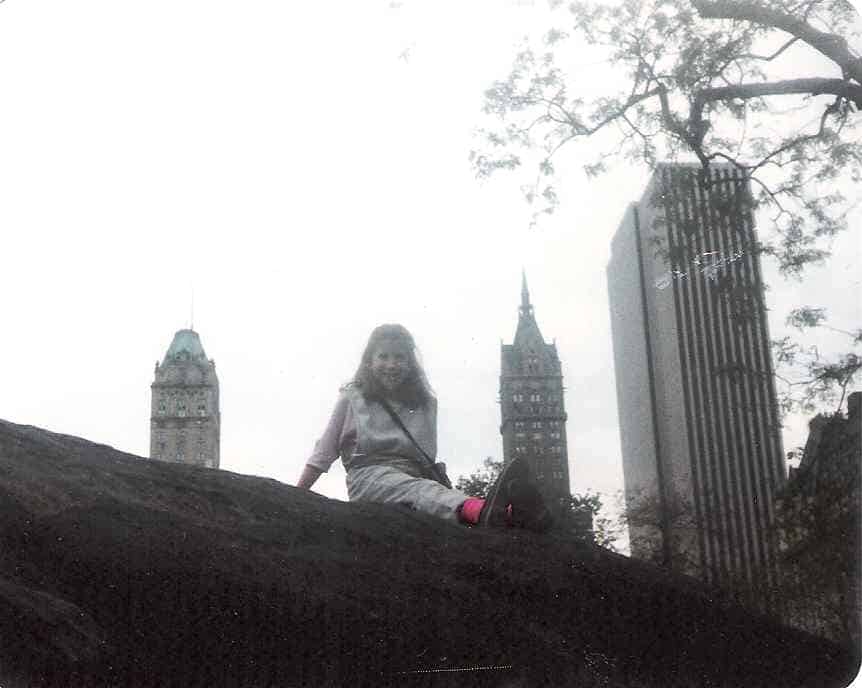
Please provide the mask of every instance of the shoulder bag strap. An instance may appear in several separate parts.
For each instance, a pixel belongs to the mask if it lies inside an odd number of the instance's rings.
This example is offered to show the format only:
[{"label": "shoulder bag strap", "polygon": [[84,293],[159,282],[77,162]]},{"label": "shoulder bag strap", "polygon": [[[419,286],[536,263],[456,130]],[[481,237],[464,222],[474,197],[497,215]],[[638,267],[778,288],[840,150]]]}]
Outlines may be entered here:
[{"label": "shoulder bag strap", "polygon": [[388,413],[392,419],[419,451],[425,463],[424,467],[428,470],[436,481],[451,489],[451,484],[448,479],[441,475],[434,461],[419,444],[408,430],[399,416],[385,398],[379,396],[379,401],[381,405]]}]

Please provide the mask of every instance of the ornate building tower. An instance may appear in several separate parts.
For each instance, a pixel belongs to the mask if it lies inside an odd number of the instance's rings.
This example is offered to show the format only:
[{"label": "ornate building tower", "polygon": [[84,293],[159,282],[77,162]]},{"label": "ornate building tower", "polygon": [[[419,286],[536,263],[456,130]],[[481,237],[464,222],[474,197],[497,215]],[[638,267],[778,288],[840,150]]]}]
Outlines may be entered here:
[{"label": "ornate building tower", "polygon": [[220,430],[219,387],[214,361],[207,359],[198,334],[189,328],[176,333],[163,361],[155,364],[155,379],[152,385],[151,430],[150,455],[152,459],[218,468],[220,456]]},{"label": "ornate building tower", "polygon": [[570,495],[566,432],[561,365],[554,342],[546,345],[534,317],[525,275],[522,275],[522,297],[517,328],[512,345],[501,345],[500,401],[502,418],[503,460],[507,463],[517,456],[526,456],[533,471],[540,490],[548,504],[562,504]]}]

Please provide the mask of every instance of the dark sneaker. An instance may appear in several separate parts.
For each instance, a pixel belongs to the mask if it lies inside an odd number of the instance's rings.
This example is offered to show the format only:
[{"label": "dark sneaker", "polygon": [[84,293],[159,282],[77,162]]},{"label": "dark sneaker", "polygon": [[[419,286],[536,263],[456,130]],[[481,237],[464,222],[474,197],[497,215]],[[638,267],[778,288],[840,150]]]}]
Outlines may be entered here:
[{"label": "dark sneaker", "polygon": [[511,524],[516,527],[523,528],[537,532],[546,532],[553,526],[553,516],[546,506],[540,492],[528,476],[513,479],[507,486],[508,496],[512,507],[511,514]]},{"label": "dark sneaker", "polygon": [[479,527],[501,527],[509,525],[509,516],[507,512],[507,508],[511,502],[510,488],[514,482],[528,477],[528,471],[526,463],[518,458],[504,465],[499,476],[490,489],[485,499],[485,503],[479,518]]}]

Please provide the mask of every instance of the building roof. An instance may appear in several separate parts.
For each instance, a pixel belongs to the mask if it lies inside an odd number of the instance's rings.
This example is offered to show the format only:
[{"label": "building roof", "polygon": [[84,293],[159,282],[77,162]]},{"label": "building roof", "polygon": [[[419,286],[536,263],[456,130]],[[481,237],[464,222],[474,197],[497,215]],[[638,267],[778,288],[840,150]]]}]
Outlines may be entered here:
[{"label": "building roof", "polygon": [[522,272],[521,304],[519,310],[519,318],[516,332],[513,343],[513,347],[518,348],[526,348],[533,347],[538,349],[542,349],[545,343],[535,319],[533,308],[530,299],[525,273]]},{"label": "building roof", "polygon": [[175,333],[173,340],[163,360],[163,364],[179,358],[184,358],[182,354],[188,354],[188,359],[195,361],[207,361],[206,354],[202,346],[198,333],[191,329],[181,329]]}]

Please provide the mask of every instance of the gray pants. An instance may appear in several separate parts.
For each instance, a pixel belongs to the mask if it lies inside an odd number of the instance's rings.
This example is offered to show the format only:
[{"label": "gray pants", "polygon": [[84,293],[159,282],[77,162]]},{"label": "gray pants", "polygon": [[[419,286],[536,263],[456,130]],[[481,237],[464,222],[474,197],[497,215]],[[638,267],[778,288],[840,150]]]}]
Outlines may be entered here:
[{"label": "gray pants", "polygon": [[457,522],[457,508],[469,497],[457,490],[447,488],[436,481],[417,476],[418,471],[408,462],[403,465],[399,463],[373,465],[352,469],[347,472],[346,484],[350,501],[362,501],[404,505],[418,511],[451,521]]}]

